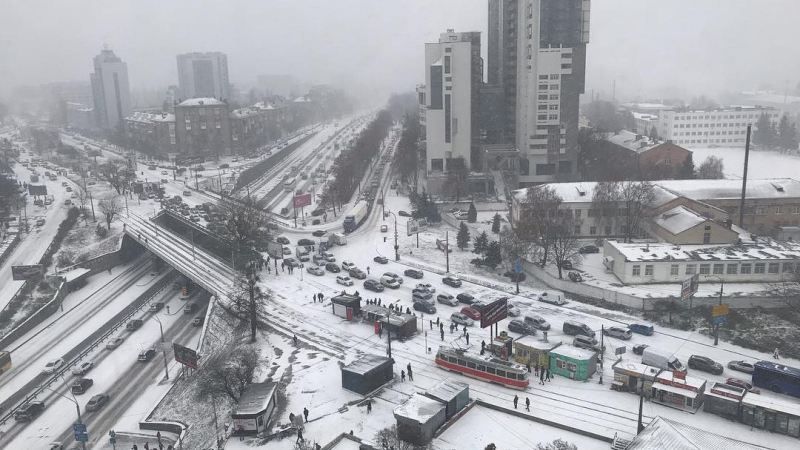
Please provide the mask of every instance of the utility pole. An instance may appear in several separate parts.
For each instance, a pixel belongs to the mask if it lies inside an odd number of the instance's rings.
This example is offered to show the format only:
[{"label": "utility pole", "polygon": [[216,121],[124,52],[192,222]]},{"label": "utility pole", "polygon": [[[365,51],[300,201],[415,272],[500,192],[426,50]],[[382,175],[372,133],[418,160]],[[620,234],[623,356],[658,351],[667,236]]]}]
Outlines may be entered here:
[{"label": "utility pole", "polygon": [[446,263],[446,273],[449,273],[449,233],[450,232],[446,231],[446,243],[445,247]]},{"label": "utility pole", "polygon": [[643,431],[645,427],[644,427],[642,419],[643,407],[643,393],[640,389],[640,395],[639,410],[638,414],[637,431],[637,435]]},{"label": "utility pole", "polygon": [[392,358],[391,351],[391,333],[388,327],[389,323],[389,317],[386,317],[386,320],[387,342],[388,347],[387,348],[388,357],[391,359]]},{"label": "utility pole", "polygon": [[164,361],[165,372],[165,376],[166,380],[169,380],[168,366],[168,362],[166,354],[166,350],[163,346],[162,348],[162,352]]},{"label": "utility pole", "polygon": [[249,290],[249,296],[250,302],[249,307],[251,331],[251,342],[256,342],[256,314],[255,291],[255,284],[258,279],[254,269],[254,264],[251,260],[248,264],[247,270]]},{"label": "utility pole", "polygon": [[751,136],[751,126],[752,125],[748,124],[746,134],[746,143],[744,163],[742,182],[742,187],[739,210],[739,226],[744,228],[743,220],[744,218],[746,191],[747,178],[749,157]]},{"label": "utility pole", "polygon": [[[718,345],[720,325],[719,323],[715,321],[714,328],[714,346]],[[719,303],[717,303],[721,306],[722,305],[722,301],[724,285],[724,280],[720,278],[720,282]],[[717,318],[712,318],[712,320],[713,320]]]},{"label": "utility pole", "polygon": [[398,235],[397,224],[397,217],[398,216],[394,215],[394,236],[395,242],[394,246],[395,254],[395,260],[398,261],[400,260],[399,253]]}]

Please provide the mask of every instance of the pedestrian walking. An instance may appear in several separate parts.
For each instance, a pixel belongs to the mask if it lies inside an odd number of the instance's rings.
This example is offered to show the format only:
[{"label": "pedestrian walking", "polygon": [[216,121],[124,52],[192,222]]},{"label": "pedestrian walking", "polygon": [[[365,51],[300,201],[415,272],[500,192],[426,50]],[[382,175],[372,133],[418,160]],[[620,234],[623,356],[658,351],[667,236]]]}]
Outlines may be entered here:
[{"label": "pedestrian walking", "polygon": [[486,346],[485,340],[482,340],[481,345],[481,349],[484,350]]},{"label": "pedestrian walking", "polygon": [[401,370],[401,382],[404,382],[405,380],[405,371]]},{"label": "pedestrian walking", "polygon": [[379,338],[382,338],[382,327],[383,326],[379,327]]},{"label": "pedestrian walking", "polygon": [[527,396],[525,401],[526,403],[526,411],[530,412],[530,400]]},{"label": "pedestrian walking", "polygon": [[444,339],[444,330],[442,329],[440,329],[441,340],[443,341]]},{"label": "pedestrian walking", "polygon": [[534,368],[535,373],[534,371],[535,376],[539,376],[539,366],[537,363]]},{"label": "pedestrian walking", "polygon": [[780,359],[779,348],[775,347],[777,348],[774,349],[773,356],[775,359]]},{"label": "pedestrian walking", "polygon": [[149,450],[149,445],[146,441],[144,445],[144,450]]},{"label": "pedestrian walking", "polygon": [[298,431],[296,443],[304,441],[302,431],[302,429],[298,429]]},{"label": "pedestrian walking", "polygon": [[437,315],[436,321],[436,325],[439,326],[440,324],[440,319]]},{"label": "pedestrian walking", "polygon": [[316,295],[312,295],[312,300],[315,304],[316,302],[316,297],[317,299]]},{"label": "pedestrian walking", "polygon": [[372,400],[370,399],[368,399],[367,404],[367,412],[368,414],[371,413],[372,409],[371,403],[372,405]]},{"label": "pedestrian walking", "polygon": [[168,305],[167,304],[166,309],[167,314],[170,314],[170,306]]},{"label": "pedestrian walking", "polygon": [[551,381],[550,372],[549,368],[548,368],[544,370],[546,370],[545,381]]},{"label": "pedestrian walking", "polygon": [[284,272],[285,270],[285,264],[283,261],[281,264],[281,271]]},{"label": "pedestrian walking", "polygon": [[519,399],[517,395],[516,394],[513,400],[514,408],[517,409],[518,401]]},{"label": "pedestrian walking", "polygon": [[324,294],[320,292],[319,295],[320,302],[322,303],[324,299]]},{"label": "pedestrian walking", "polygon": [[293,342],[294,346],[297,346],[298,344],[298,340],[296,336],[297,335],[293,335]]},{"label": "pedestrian walking", "polygon": [[370,268],[368,265],[367,268],[366,267],[368,275],[370,274]]},{"label": "pedestrian walking", "polygon": [[469,333],[465,333],[465,336],[467,345],[469,345]]},{"label": "pedestrian walking", "polygon": [[544,385],[544,371],[543,369],[540,373],[539,378],[540,376],[540,380],[539,384],[541,385]]},{"label": "pedestrian walking", "polygon": [[132,450],[138,450],[138,448],[136,444],[134,444],[132,448]]},{"label": "pedestrian walking", "polygon": [[413,377],[411,365],[409,362],[407,365],[407,370],[409,381],[413,381]]},{"label": "pedestrian walking", "polygon": [[465,336],[467,332],[467,328],[466,323],[463,327],[463,332]]},{"label": "pedestrian walking", "polygon": [[430,320],[430,328],[432,331],[433,325],[433,320]]},{"label": "pedestrian walking", "polygon": [[309,410],[305,407],[304,406],[303,412],[306,424],[308,422],[308,418]]},{"label": "pedestrian walking", "polygon": [[526,363],[526,369],[528,373],[531,373],[531,367],[529,363]]}]

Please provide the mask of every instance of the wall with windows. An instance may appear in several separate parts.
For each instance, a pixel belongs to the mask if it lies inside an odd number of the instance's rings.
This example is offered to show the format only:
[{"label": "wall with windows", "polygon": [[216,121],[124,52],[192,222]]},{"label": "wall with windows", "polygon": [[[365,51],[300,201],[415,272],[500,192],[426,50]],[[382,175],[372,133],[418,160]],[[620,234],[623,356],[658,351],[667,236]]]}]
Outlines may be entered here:
[{"label": "wall with windows", "polygon": [[708,146],[712,145],[727,146],[744,146],[746,138],[746,128],[748,124],[755,125],[758,121],[761,114],[768,114],[769,120],[776,124],[779,120],[780,112],[772,108],[752,107],[702,111],[674,111],[668,110],[660,112],[659,127],[660,138],[670,140],[679,145]]}]

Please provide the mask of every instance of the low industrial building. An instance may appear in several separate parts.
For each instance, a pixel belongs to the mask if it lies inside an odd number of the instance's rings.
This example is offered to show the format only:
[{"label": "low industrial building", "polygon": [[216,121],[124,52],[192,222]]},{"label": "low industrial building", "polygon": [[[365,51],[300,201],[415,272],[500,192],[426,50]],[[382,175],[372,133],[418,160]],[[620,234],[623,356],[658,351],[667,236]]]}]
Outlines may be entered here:
[{"label": "low industrial building", "polygon": [[258,434],[265,431],[269,422],[272,413],[275,408],[277,383],[266,382],[264,383],[254,383],[246,387],[240,397],[237,406],[230,416],[233,420],[233,433],[241,435],[254,434]]},{"label": "low industrial building", "polygon": [[393,379],[393,361],[389,358],[373,355],[366,355],[341,368],[342,386],[344,388],[362,395],[366,395],[382,386]]},{"label": "low industrial building", "polygon": [[344,293],[331,298],[331,305],[333,314],[344,319],[351,321],[360,315],[361,311],[361,297],[358,295]]},{"label": "low industrial building", "polygon": [[670,141],[665,141],[648,137],[649,130],[644,133],[635,133],[626,130],[622,130],[617,133],[607,135],[603,139],[620,149],[630,152],[630,157],[634,158],[640,174],[654,175],[658,174],[666,177],[670,177],[679,172],[688,158],[692,157],[692,152]]},{"label": "low industrial building", "polygon": [[514,355],[514,360],[518,363],[528,365],[532,367],[550,367],[550,352],[560,346],[562,342],[551,342],[540,339],[535,336],[523,336],[513,341]]},{"label": "low industrial building", "polygon": [[393,339],[398,339],[403,340],[414,336],[417,332],[417,317],[412,314],[401,313],[382,306],[374,305],[364,305],[361,307],[363,320],[372,323],[375,328],[375,333],[390,332]]},{"label": "low industrial building", "polygon": [[592,351],[568,345],[563,345],[550,351],[550,372],[556,375],[560,375],[570,379],[582,381],[588,380],[595,373],[597,364],[597,354]]},{"label": "low industrial building", "polygon": [[462,382],[451,380],[444,380],[425,392],[426,396],[443,404],[446,409],[446,419],[448,420],[457,414],[469,404],[469,385]]},{"label": "low industrial building", "polygon": [[625,448],[629,450],[676,449],[711,450],[717,450],[721,449],[732,450],[763,450],[763,447],[750,444],[721,435],[712,433],[706,430],[694,427],[658,416],[647,425],[642,432],[635,436]]},{"label": "low industrial building", "polygon": [[619,360],[613,364],[612,368],[614,373],[614,378],[611,384],[611,389],[622,392],[629,392],[643,395],[648,397],[652,392],[651,388],[661,370],[661,369],[643,364],[624,360]]},{"label": "low industrial building", "polygon": [[739,418],[739,413],[740,403],[747,393],[744,389],[722,383],[715,382],[705,395],[703,411],[715,414],[735,420]]},{"label": "low industrial building", "polygon": [[398,437],[402,440],[417,445],[425,445],[431,441],[438,428],[446,422],[446,407],[440,402],[418,393],[413,393],[409,399],[394,410],[394,416],[397,422],[397,429]]}]

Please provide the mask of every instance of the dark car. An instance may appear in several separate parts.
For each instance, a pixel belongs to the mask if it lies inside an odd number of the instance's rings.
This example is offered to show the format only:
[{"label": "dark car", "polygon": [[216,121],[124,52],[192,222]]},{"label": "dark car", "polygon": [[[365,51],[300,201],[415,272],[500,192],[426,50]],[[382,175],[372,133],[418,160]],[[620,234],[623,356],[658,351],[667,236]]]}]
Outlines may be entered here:
[{"label": "dark car", "polygon": [[[302,246],[311,246],[315,245],[315,242],[314,241],[309,239],[304,238],[298,240],[297,245]],[[285,245],[289,244],[288,243],[284,244]]]},{"label": "dark car", "polygon": [[508,329],[509,331],[525,335],[536,335],[536,329],[532,326],[522,320],[515,319],[510,321],[508,325]]},{"label": "dark car", "polygon": [[91,412],[97,411],[103,407],[107,403],[109,399],[109,395],[104,393],[100,393],[102,394],[97,394],[92,397],[89,401],[86,406],[86,411]]},{"label": "dark car", "polygon": [[317,230],[313,232],[312,235],[316,237],[320,237],[326,234],[326,231],[324,230]]},{"label": "dark car", "polygon": [[130,331],[134,331],[138,329],[143,325],[143,321],[140,319],[136,319],[129,321],[126,325],[126,329]]},{"label": "dark car", "polygon": [[17,421],[30,421],[40,414],[41,414],[45,407],[44,402],[40,401],[30,401],[16,410],[14,414],[14,419]]},{"label": "dark car", "polygon": [[584,246],[579,249],[579,253],[583,254],[598,253],[599,253],[599,249],[597,246],[593,245],[588,245]]},{"label": "dark car", "polygon": [[358,268],[353,268],[348,271],[350,277],[356,279],[366,279],[367,275],[364,271]]},{"label": "dark car", "polygon": [[573,269],[573,265],[571,261],[567,260],[563,261],[562,260],[561,267],[564,269],[569,270]]},{"label": "dark car", "polygon": [[510,281],[515,282],[520,281],[520,282],[525,280],[526,276],[524,272],[518,272],[508,271],[504,273],[504,276],[510,278]]},{"label": "dark car", "polygon": [[384,291],[384,286],[380,284],[381,283],[376,280],[372,279],[366,279],[363,284],[365,289],[370,290],[376,292],[380,292]]},{"label": "dark car", "polygon": [[76,380],[75,380],[71,386],[71,392],[76,395],[84,394],[93,384],[93,380],[86,378],[81,378]]},{"label": "dark car", "polygon": [[639,344],[632,347],[632,349],[633,353],[637,355],[642,355],[644,350],[648,347],[650,346],[646,344]]},{"label": "dark car", "polygon": [[155,349],[151,348],[144,350],[138,355],[138,361],[143,362],[147,362],[154,358],[156,354],[156,353]]},{"label": "dark car", "polygon": [[467,293],[459,293],[456,297],[457,300],[461,303],[468,304],[466,305],[471,305],[475,300],[473,296]]},{"label": "dark car", "polygon": [[192,322],[192,326],[198,327],[203,325],[204,323],[204,317],[202,316],[198,316],[194,318]]},{"label": "dark car", "polygon": [[404,271],[404,275],[410,277],[410,278],[419,279],[423,278],[424,274],[422,271],[414,269],[407,269]]},{"label": "dark car", "polygon": [[442,278],[442,282],[446,285],[456,288],[461,287],[462,283],[462,281],[456,277],[452,276],[446,276]]},{"label": "dark car", "polygon": [[382,264],[386,264],[388,263],[388,259],[386,257],[382,256],[377,256],[373,258],[373,261]]},{"label": "dark car", "polygon": [[[287,238],[283,236],[281,236],[277,238],[276,241],[277,242],[283,245],[288,245],[290,244],[290,240]],[[299,242],[298,243],[299,245]]]},{"label": "dark car", "polygon": [[419,311],[430,314],[435,314],[436,312],[436,307],[432,304],[425,302],[415,302],[413,305],[413,309]]},{"label": "dark car", "polygon": [[749,392],[756,394],[760,394],[760,389],[756,388],[750,383],[744,380],[736,378],[726,378],[725,384],[743,389]]},{"label": "dark car", "polygon": [[583,281],[582,277],[579,273],[575,272],[569,272],[568,275],[568,277],[571,281],[576,282],[581,282]]},{"label": "dark car", "polygon": [[337,273],[341,272],[341,270],[339,266],[335,263],[326,263],[325,268],[326,270],[333,273]]},{"label": "dark car", "polygon": [[403,210],[400,210],[398,213],[399,216],[404,217],[411,217],[411,214]]},{"label": "dark car", "polygon": [[688,368],[695,369],[711,373],[718,375],[723,373],[724,369],[722,365],[718,363],[707,357],[698,355],[691,355],[688,360]]}]

